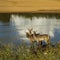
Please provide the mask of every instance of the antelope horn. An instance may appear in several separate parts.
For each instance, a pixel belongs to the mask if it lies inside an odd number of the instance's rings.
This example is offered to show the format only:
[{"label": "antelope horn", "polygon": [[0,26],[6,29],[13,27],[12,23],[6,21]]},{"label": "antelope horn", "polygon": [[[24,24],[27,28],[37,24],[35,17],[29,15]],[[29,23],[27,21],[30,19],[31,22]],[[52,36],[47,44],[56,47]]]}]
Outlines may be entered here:
[{"label": "antelope horn", "polygon": [[31,28],[30,30],[28,27],[28,31],[30,32],[34,29]]}]

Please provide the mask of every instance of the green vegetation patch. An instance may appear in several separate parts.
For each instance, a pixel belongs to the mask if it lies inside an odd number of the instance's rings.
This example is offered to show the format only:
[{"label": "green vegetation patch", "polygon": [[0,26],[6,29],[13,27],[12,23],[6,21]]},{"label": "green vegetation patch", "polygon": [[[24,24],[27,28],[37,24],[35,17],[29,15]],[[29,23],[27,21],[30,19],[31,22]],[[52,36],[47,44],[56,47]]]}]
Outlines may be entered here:
[{"label": "green vegetation patch", "polygon": [[26,44],[21,44],[21,45],[17,47],[13,45],[13,46],[12,48],[9,44],[7,45],[0,45],[0,60],[60,60],[60,43],[55,46],[56,45],[48,45],[45,47],[40,46],[35,48],[31,48],[31,46],[27,46]]}]

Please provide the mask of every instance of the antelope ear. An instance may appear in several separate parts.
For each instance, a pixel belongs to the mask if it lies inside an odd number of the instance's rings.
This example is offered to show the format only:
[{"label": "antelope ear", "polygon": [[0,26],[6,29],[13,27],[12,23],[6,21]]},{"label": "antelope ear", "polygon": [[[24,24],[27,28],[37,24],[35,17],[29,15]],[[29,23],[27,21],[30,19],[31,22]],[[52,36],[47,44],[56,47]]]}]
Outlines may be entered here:
[{"label": "antelope ear", "polygon": [[34,28],[29,29],[32,31],[33,29]]}]

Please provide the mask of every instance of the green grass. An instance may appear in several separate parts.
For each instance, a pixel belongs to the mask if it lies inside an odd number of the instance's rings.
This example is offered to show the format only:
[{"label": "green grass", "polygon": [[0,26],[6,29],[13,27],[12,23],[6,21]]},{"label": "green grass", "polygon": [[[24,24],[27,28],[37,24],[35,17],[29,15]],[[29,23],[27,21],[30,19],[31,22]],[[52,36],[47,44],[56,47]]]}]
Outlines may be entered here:
[{"label": "green grass", "polygon": [[[56,46],[48,45],[45,47],[39,46],[39,49],[37,46],[35,49],[30,47],[31,46],[28,46],[24,44],[20,45],[21,46],[16,47],[13,45],[11,46],[10,44],[6,45],[0,45],[0,60],[60,60],[60,44],[59,42]],[[13,47],[12,48],[12,46],[13,46]]]}]

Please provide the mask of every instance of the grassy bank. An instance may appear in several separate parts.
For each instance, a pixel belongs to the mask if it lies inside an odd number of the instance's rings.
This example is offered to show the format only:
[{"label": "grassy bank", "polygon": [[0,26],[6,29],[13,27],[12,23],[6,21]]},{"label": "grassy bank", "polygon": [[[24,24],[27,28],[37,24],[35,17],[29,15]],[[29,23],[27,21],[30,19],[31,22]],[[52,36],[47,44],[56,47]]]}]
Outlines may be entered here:
[{"label": "grassy bank", "polygon": [[0,45],[0,60],[60,60],[60,43],[55,46],[53,45],[48,45],[45,47],[40,46],[39,48],[37,47],[36,46],[36,51],[33,47],[32,49],[31,47],[24,44],[20,45],[21,46],[15,47],[13,44],[12,46],[8,44],[9,45]]}]

